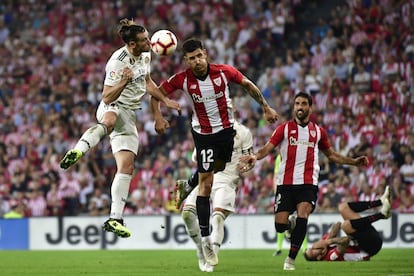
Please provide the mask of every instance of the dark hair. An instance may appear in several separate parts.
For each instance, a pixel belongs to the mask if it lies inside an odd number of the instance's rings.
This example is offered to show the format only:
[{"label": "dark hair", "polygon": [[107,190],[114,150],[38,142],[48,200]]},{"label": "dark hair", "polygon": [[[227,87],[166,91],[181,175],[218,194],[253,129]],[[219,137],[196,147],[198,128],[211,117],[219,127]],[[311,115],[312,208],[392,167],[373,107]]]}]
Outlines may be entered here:
[{"label": "dark hair", "polygon": [[308,257],[306,253],[308,251],[306,250],[305,249],[304,256],[305,260],[310,261],[316,261],[316,258],[312,258]]},{"label": "dark hair", "polygon": [[304,92],[300,91],[302,92],[299,92],[295,95],[294,100],[296,100],[296,98],[300,97],[307,98],[308,100],[309,106],[312,106],[313,102],[312,97],[309,93]]},{"label": "dark hair", "polygon": [[190,39],[185,40],[182,46],[183,53],[184,55],[189,52],[192,52],[198,49],[204,49],[203,42],[197,39],[192,38]]},{"label": "dark hair", "polygon": [[143,33],[147,30],[142,26],[137,24],[132,20],[130,20],[125,18],[121,20],[120,19],[118,33],[122,39],[125,43],[128,43],[132,41],[136,41],[138,32],[139,33]]}]

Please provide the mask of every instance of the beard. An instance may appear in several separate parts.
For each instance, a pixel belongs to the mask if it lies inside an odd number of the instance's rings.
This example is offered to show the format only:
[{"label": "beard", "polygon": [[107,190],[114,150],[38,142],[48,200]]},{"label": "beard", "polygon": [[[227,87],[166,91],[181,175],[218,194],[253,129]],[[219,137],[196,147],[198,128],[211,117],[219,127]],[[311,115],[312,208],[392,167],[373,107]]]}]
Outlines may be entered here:
[{"label": "beard", "polygon": [[309,111],[305,111],[300,109],[300,110],[295,111],[295,115],[298,120],[302,122],[307,119],[307,118],[309,115]]}]

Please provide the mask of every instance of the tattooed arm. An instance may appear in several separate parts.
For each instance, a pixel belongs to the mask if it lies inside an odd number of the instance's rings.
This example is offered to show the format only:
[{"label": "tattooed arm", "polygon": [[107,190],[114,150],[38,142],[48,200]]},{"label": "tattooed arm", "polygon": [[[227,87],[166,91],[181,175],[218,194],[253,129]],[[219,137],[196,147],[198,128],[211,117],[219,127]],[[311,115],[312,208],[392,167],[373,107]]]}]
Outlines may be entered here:
[{"label": "tattooed arm", "polygon": [[258,87],[250,80],[246,77],[243,77],[243,78],[240,84],[249,94],[257,103],[259,103],[263,110],[265,119],[270,123],[273,123],[277,121],[279,117],[278,113],[272,108],[269,105],[263,96],[263,95]]}]

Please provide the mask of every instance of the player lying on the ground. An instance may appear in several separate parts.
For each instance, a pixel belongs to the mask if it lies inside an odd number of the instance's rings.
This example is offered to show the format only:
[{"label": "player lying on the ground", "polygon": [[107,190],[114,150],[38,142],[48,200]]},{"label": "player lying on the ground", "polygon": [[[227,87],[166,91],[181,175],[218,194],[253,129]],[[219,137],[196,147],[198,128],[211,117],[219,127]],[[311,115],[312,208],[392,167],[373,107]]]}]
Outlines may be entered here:
[{"label": "player lying on the ground", "polygon": [[[309,261],[359,261],[368,260],[375,255],[381,250],[383,242],[377,230],[372,225],[373,222],[382,219],[388,219],[391,215],[391,207],[389,186],[388,185],[380,199],[372,201],[350,202],[340,204],[338,208],[344,220],[342,223],[339,222],[333,225],[330,232],[324,235],[321,240],[314,243],[311,248],[307,249],[304,254],[305,259]],[[363,217],[361,217],[358,213],[369,209],[378,207],[382,206],[380,212]],[[343,237],[337,237],[341,229],[347,234]]]}]

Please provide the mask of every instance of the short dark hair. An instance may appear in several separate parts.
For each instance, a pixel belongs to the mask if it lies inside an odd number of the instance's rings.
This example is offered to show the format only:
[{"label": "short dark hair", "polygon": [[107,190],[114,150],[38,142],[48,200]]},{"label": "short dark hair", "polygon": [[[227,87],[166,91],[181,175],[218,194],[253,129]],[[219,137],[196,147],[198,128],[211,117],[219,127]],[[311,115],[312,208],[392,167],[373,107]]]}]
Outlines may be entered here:
[{"label": "short dark hair", "polygon": [[316,258],[312,258],[308,257],[307,253],[306,255],[307,250],[305,250],[304,254],[303,252],[305,260],[310,261],[316,261]]},{"label": "short dark hair", "polygon": [[202,41],[197,39],[192,38],[185,40],[182,46],[183,53],[184,55],[189,52],[192,52],[198,49],[204,49],[204,46]]},{"label": "short dark hair", "polygon": [[136,41],[137,39],[137,34],[139,33],[143,33],[147,30],[141,25],[136,24],[133,20],[130,20],[125,18],[121,20],[120,19],[118,33],[122,39],[125,43],[128,43],[132,41]]},{"label": "short dark hair", "polygon": [[313,103],[312,96],[308,93],[301,91],[299,92],[295,95],[294,100],[296,100],[296,98],[300,97],[307,98],[308,100],[309,106],[312,106]]}]

